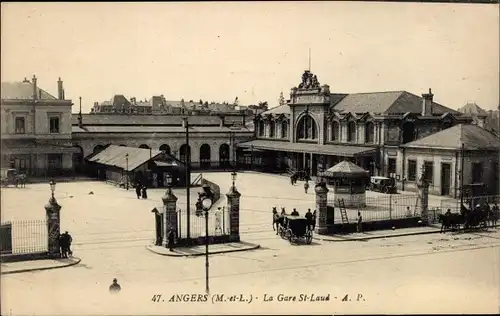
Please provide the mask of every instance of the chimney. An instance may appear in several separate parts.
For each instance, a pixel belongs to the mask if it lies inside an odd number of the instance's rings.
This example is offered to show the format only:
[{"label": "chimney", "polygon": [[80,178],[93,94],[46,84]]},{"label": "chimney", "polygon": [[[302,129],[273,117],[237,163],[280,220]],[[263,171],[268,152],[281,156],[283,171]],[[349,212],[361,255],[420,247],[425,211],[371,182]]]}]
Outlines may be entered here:
[{"label": "chimney", "polygon": [[33,93],[32,95],[34,100],[37,100],[38,98],[38,92],[37,83],[37,79],[35,75],[33,75],[32,81],[33,89]]},{"label": "chimney", "polygon": [[421,115],[424,116],[432,116],[433,114],[432,106],[433,100],[433,95],[431,89],[432,88],[429,88],[429,92],[426,94],[422,94],[423,101],[422,104],[422,111]]},{"label": "chimney", "polygon": [[58,99],[60,100],[64,100],[64,95],[63,82],[59,76],[58,82],[57,80],[58,88]]}]

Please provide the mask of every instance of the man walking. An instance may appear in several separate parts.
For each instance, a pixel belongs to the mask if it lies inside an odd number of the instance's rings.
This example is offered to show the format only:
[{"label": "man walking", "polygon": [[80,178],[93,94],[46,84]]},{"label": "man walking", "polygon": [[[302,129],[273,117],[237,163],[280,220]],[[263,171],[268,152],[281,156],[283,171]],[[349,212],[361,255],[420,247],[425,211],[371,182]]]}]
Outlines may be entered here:
[{"label": "man walking", "polygon": [[313,221],[312,223],[313,214],[312,214],[310,209],[309,208],[305,215],[305,217],[307,221],[308,228],[311,230],[314,228],[312,228],[313,226]]},{"label": "man walking", "polygon": [[121,291],[121,287],[118,283],[116,278],[114,278],[112,283],[109,288],[109,292],[113,294],[117,293]]},{"label": "man walking", "polygon": [[137,182],[136,185],[135,190],[137,197],[137,199],[140,199],[141,195],[141,186],[140,182]]},{"label": "man walking", "polygon": [[362,216],[360,212],[358,210],[357,225],[357,231],[358,233],[362,233]]}]

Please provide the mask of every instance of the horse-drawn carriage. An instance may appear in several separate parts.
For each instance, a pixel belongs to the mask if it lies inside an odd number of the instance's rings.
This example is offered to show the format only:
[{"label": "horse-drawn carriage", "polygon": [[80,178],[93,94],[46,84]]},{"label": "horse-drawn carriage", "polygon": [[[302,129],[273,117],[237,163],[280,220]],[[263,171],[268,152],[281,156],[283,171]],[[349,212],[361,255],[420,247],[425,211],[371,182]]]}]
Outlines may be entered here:
[{"label": "horse-drawn carriage", "polygon": [[305,240],[306,244],[311,244],[313,235],[311,228],[311,224],[305,217],[290,215],[280,215],[276,220],[278,233],[282,238],[287,239],[292,243],[295,243],[299,240]]},{"label": "horse-drawn carriage", "polygon": [[439,215],[439,221],[442,225],[441,228],[441,233],[448,229],[457,230],[463,227],[463,229],[479,229],[483,230],[487,229],[489,220],[494,226],[498,218],[498,212],[489,208],[485,208],[477,207],[475,209],[469,210],[462,206],[461,213],[456,213],[448,212],[444,214]]}]

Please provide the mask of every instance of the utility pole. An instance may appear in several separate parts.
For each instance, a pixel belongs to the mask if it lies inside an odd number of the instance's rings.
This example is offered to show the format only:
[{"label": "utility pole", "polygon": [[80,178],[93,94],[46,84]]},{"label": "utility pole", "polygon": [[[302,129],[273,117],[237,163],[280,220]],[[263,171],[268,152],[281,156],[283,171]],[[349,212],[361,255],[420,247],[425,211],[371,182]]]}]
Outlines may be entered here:
[{"label": "utility pole", "polygon": [[189,244],[190,236],[190,181],[191,177],[190,172],[191,172],[190,167],[191,159],[190,155],[189,134],[189,125],[187,117],[183,117],[183,120],[185,128],[185,132],[186,154],[186,164],[185,168],[186,174],[185,172],[186,181],[186,211],[187,221],[186,219],[187,226],[186,235]]}]

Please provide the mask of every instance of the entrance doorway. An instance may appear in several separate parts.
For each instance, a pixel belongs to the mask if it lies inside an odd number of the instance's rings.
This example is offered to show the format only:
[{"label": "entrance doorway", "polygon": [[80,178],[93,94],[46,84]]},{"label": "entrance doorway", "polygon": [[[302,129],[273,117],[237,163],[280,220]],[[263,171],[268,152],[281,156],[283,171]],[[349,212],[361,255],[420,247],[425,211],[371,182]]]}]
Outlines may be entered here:
[{"label": "entrance doorway", "polygon": [[442,163],[441,166],[441,195],[446,196],[450,195],[451,179],[451,164],[449,163]]}]

